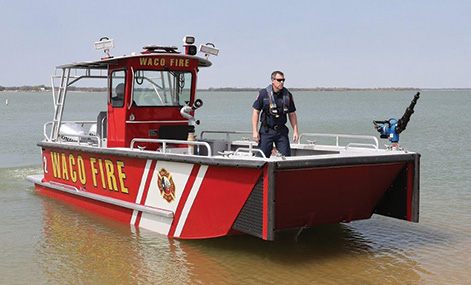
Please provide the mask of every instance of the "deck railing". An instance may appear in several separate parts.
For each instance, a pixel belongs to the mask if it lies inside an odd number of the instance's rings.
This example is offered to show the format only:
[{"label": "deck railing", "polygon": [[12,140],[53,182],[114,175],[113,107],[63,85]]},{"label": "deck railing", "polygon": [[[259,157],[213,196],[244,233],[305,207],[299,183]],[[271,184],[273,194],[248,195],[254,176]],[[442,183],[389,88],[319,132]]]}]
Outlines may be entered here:
[{"label": "deck railing", "polygon": [[[167,144],[184,145],[188,145],[195,146],[198,148],[197,153],[199,153],[199,147],[201,146],[206,147],[207,151],[207,156],[212,156],[212,151],[211,147],[207,142],[193,141],[179,140],[157,139],[152,139],[136,138],[132,140],[130,145],[130,149],[135,149],[134,145],[139,142],[146,143],[157,143],[162,144],[162,149],[161,147],[160,152],[166,154],[167,152]],[[138,149],[140,149],[139,146]]]},{"label": "deck railing", "polygon": [[204,135],[207,134],[224,134],[226,135],[226,139],[227,141],[231,141],[230,137],[232,136],[230,135],[235,135],[252,134],[252,132],[246,131],[202,131],[200,135],[202,140],[203,138],[204,140]]},{"label": "deck railing", "polygon": [[[335,138],[335,146],[337,147],[341,147],[345,146],[345,149],[348,149],[350,147],[372,147],[376,149],[377,151],[379,148],[379,143],[377,138],[373,136],[357,135],[334,134],[312,133],[302,133],[299,139],[298,144],[302,144],[301,143],[302,138],[308,137],[313,138],[317,137],[318,138]],[[340,139],[352,139],[367,140],[371,140],[375,142],[373,143],[360,143],[352,142],[345,145],[340,145]],[[308,141],[308,143],[313,144],[315,144],[315,141]]]},{"label": "deck railing", "polygon": [[[62,141],[70,142],[72,141],[68,141],[65,139],[63,139],[63,137],[68,138],[68,137],[73,138],[77,138],[77,140],[73,140],[72,142],[78,142],[77,143],[79,144],[84,143],[88,144],[96,142],[97,146],[100,147],[102,146],[102,140],[99,136],[95,135],[91,135],[69,134],[65,134],[59,133],[59,139]],[[44,124],[43,129],[43,134],[46,141],[52,141],[50,136],[49,138],[48,134],[48,128],[53,126],[53,121],[49,121]],[[71,123],[81,125],[82,128],[85,125],[91,125],[96,124],[96,121],[63,121],[62,124]],[[103,132],[103,124],[101,127],[102,129],[102,134]]]}]

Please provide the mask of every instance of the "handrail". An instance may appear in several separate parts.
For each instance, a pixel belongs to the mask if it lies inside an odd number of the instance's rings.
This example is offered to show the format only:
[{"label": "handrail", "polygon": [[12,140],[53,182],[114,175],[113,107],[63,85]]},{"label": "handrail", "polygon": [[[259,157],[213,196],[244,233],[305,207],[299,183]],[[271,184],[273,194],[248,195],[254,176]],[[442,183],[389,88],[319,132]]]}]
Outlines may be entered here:
[{"label": "handrail", "polygon": [[267,158],[262,150],[258,149],[254,149],[250,147],[248,148],[244,148],[240,147],[236,149],[234,153],[236,156],[239,152],[244,151],[248,151],[248,153],[252,155],[253,152],[256,152],[261,154],[263,158]]},{"label": "handrail", "polygon": [[338,147],[340,146],[339,142],[340,138],[353,139],[358,139],[373,140],[375,144],[369,144],[351,143],[346,146],[346,150],[350,146],[372,146],[376,149],[378,150],[379,148],[379,142],[377,138],[373,136],[357,135],[334,134],[313,133],[302,133],[299,138],[298,143],[299,145],[301,140],[304,137],[331,137],[336,139],[336,144],[334,145]]},{"label": "handrail", "polygon": [[[107,117],[103,117],[100,124],[100,128],[101,132],[100,131],[101,136],[100,140],[103,140],[105,137],[105,126],[104,128],[105,124],[104,126],[105,119],[107,122]],[[98,131],[98,127],[97,125],[97,129]]]},{"label": "handrail", "polygon": [[135,142],[157,143],[161,143],[162,145],[162,153],[168,153],[166,152],[167,146],[167,144],[183,144],[200,146],[204,146],[206,147],[208,152],[206,156],[212,156],[212,151],[211,147],[207,142],[193,141],[177,140],[157,139],[134,138],[131,142],[130,147],[133,151]]},{"label": "handrail", "polygon": [[46,141],[50,141],[52,140],[48,137],[47,132],[47,127],[48,125],[52,125],[53,122],[51,121],[47,122],[43,125],[43,134],[46,140]]},{"label": "handrail", "polygon": [[62,121],[61,126],[62,124],[71,123],[79,124],[83,125],[88,124],[93,124],[97,123],[96,121],[92,121],[88,120],[89,121],[85,120],[82,120],[84,121]]},{"label": "handrail", "polygon": [[[82,143],[89,143],[89,141],[81,142],[80,140],[81,138],[90,139],[96,139],[98,147],[102,147],[102,143],[100,137],[96,136],[88,135],[70,134],[63,135],[65,137],[76,137],[78,138],[77,141],[70,141],[79,145]],[[61,137],[62,135],[60,135],[59,138],[62,142],[63,140]],[[67,141],[65,142],[71,142],[69,141],[65,140]]]},{"label": "handrail", "polygon": [[[103,74],[106,72],[106,69],[99,69],[85,68],[69,67],[65,67],[63,68],[69,69],[75,73],[74,75],[70,75],[70,79],[75,79],[68,85],[70,86],[71,85],[77,81],[84,78],[99,79],[104,79],[108,78],[107,74]],[[54,73],[55,74],[51,76],[51,79],[60,79],[62,75],[58,75],[56,71],[64,69],[62,68],[55,68]],[[80,71],[84,71],[83,74],[78,74],[79,69]],[[92,74],[92,70],[97,72],[93,75]]]},{"label": "handrail", "polygon": [[205,133],[210,134],[226,134],[227,148],[227,150],[230,150],[231,146],[231,144],[230,135],[241,134],[251,134],[251,132],[245,131],[202,131],[200,134],[201,139],[204,139],[204,135]]},{"label": "handrail", "polygon": [[349,147],[355,147],[353,146],[360,147],[372,147],[376,149],[378,151],[379,149],[377,145],[372,144],[356,143],[350,143],[345,146],[345,148],[347,151]]},{"label": "handrail", "polygon": [[252,134],[252,132],[246,131],[202,131],[200,135],[201,139],[203,139],[205,133],[220,134],[226,134],[226,139],[229,140],[231,134]]},{"label": "handrail", "polygon": [[[98,142],[98,146],[101,147],[102,145],[102,140],[99,136],[81,135],[67,134],[63,136],[66,136],[82,138],[96,138]],[[95,124],[98,122],[94,121],[62,121],[61,125],[64,124],[69,123],[82,124],[80,125],[91,124]],[[48,121],[50,122],[46,122],[43,126],[43,134],[46,140],[47,141],[51,141],[51,139],[47,134],[47,128],[48,126],[53,124],[53,121]],[[80,144],[80,140],[78,140],[79,145]],[[59,136],[60,134],[60,129],[59,131]]]},{"label": "handrail", "polygon": [[230,137],[231,133],[232,135],[243,134],[252,134],[252,132],[246,131],[202,131],[200,134],[201,139],[204,139],[204,135],[205,133],[210,134],[226,134],[227,146],[228,150],[230,150],[231,142]]}]

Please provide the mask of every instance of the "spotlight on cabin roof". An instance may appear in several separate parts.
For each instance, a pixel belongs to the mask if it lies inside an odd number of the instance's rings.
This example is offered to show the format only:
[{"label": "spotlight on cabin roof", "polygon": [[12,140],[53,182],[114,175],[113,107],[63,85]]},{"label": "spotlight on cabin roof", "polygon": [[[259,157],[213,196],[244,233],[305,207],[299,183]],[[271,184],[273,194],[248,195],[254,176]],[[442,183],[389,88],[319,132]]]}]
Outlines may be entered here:
[{"label": "spotlight on cabin roof", "polygon": [[196,55],[197,51],[197,47],[193,45],[195,41],[195,37],[193,36],[188,35],[183,38],[183,42],[185,49],[185,54],[190,55]]},{"label": "spotlight on cabin roof", "polygon": [[206,59],[211,55],[217,56],[219,52],[219,49],[215,47],[215,45],[211,43],[208,43],[204,45],[202,43],[200,46],[200,52],[205,53]]},{"label": "spotlight on cabin roof", "polygon": [[99,41],[94,43],[95,49],[98,50],[108,49],[114,48],[114,43],[113,39],[110,39],[106,37],[104,37],[99,40]]},{"label": "spotlight on cabin roof", "polygon": [[96,50],[104,50],[104,52],[107,56],[109,58],[111,57],[109,53],[110,49],[113,48],[114,48],[114,40],[107,37],[101,37],[99,41],[95,42],[94,45]]},{"label": "spotlight on cabin roof", "polygon": [[188,35],[183,38],[183,43],[186,45],[191,45],[195,43],[195,37],[190,35]]}]

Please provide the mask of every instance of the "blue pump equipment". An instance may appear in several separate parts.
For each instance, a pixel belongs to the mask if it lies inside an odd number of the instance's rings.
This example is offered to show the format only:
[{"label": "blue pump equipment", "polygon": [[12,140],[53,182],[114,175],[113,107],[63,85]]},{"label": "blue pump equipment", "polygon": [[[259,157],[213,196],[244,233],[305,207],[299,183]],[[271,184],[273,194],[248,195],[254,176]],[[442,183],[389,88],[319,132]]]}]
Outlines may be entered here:
[{"label": "blue pump equipment", "polygon": [[398,120],[395,118],[391,118],[387,120],[381,121],[373,121],[374,124],[377,131],[380,132],[380,137],[385,139],[389,139],[393,144],[397,144],[399,140],[399,134],[406,129],[406,127],[409,121],[411,116],[414,112],[414,108],[419,98],[420,92],[417,92],[408,108],[406,110],[403,116]]}]

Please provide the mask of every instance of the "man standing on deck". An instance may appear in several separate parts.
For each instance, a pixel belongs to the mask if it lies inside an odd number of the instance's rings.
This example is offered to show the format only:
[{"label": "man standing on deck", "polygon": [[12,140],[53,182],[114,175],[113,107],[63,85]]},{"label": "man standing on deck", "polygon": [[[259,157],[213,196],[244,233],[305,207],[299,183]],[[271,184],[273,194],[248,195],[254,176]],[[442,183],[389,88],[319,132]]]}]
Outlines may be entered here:
[{"label": "man standing on deck", "polygon": [[[285,78],[283,72],[279,71],[274,71],[271,75],[271,83],[267,88],[260,90],[258,95],[253,105],[252,128],[253,126],[253,139],[258,143],[260,150],[264,153],[267,158],[270,157],[273,147],[274,142],[277,149],[283,156],[291,156],[290,144],[288,136],[289,129],[285,126],[288,114],[293,130],[293,143],[299,140],[296,110],[294,103],[292,94],[284,87]],[[261,123],[260,130],[258,126],[259,119]]]}]

